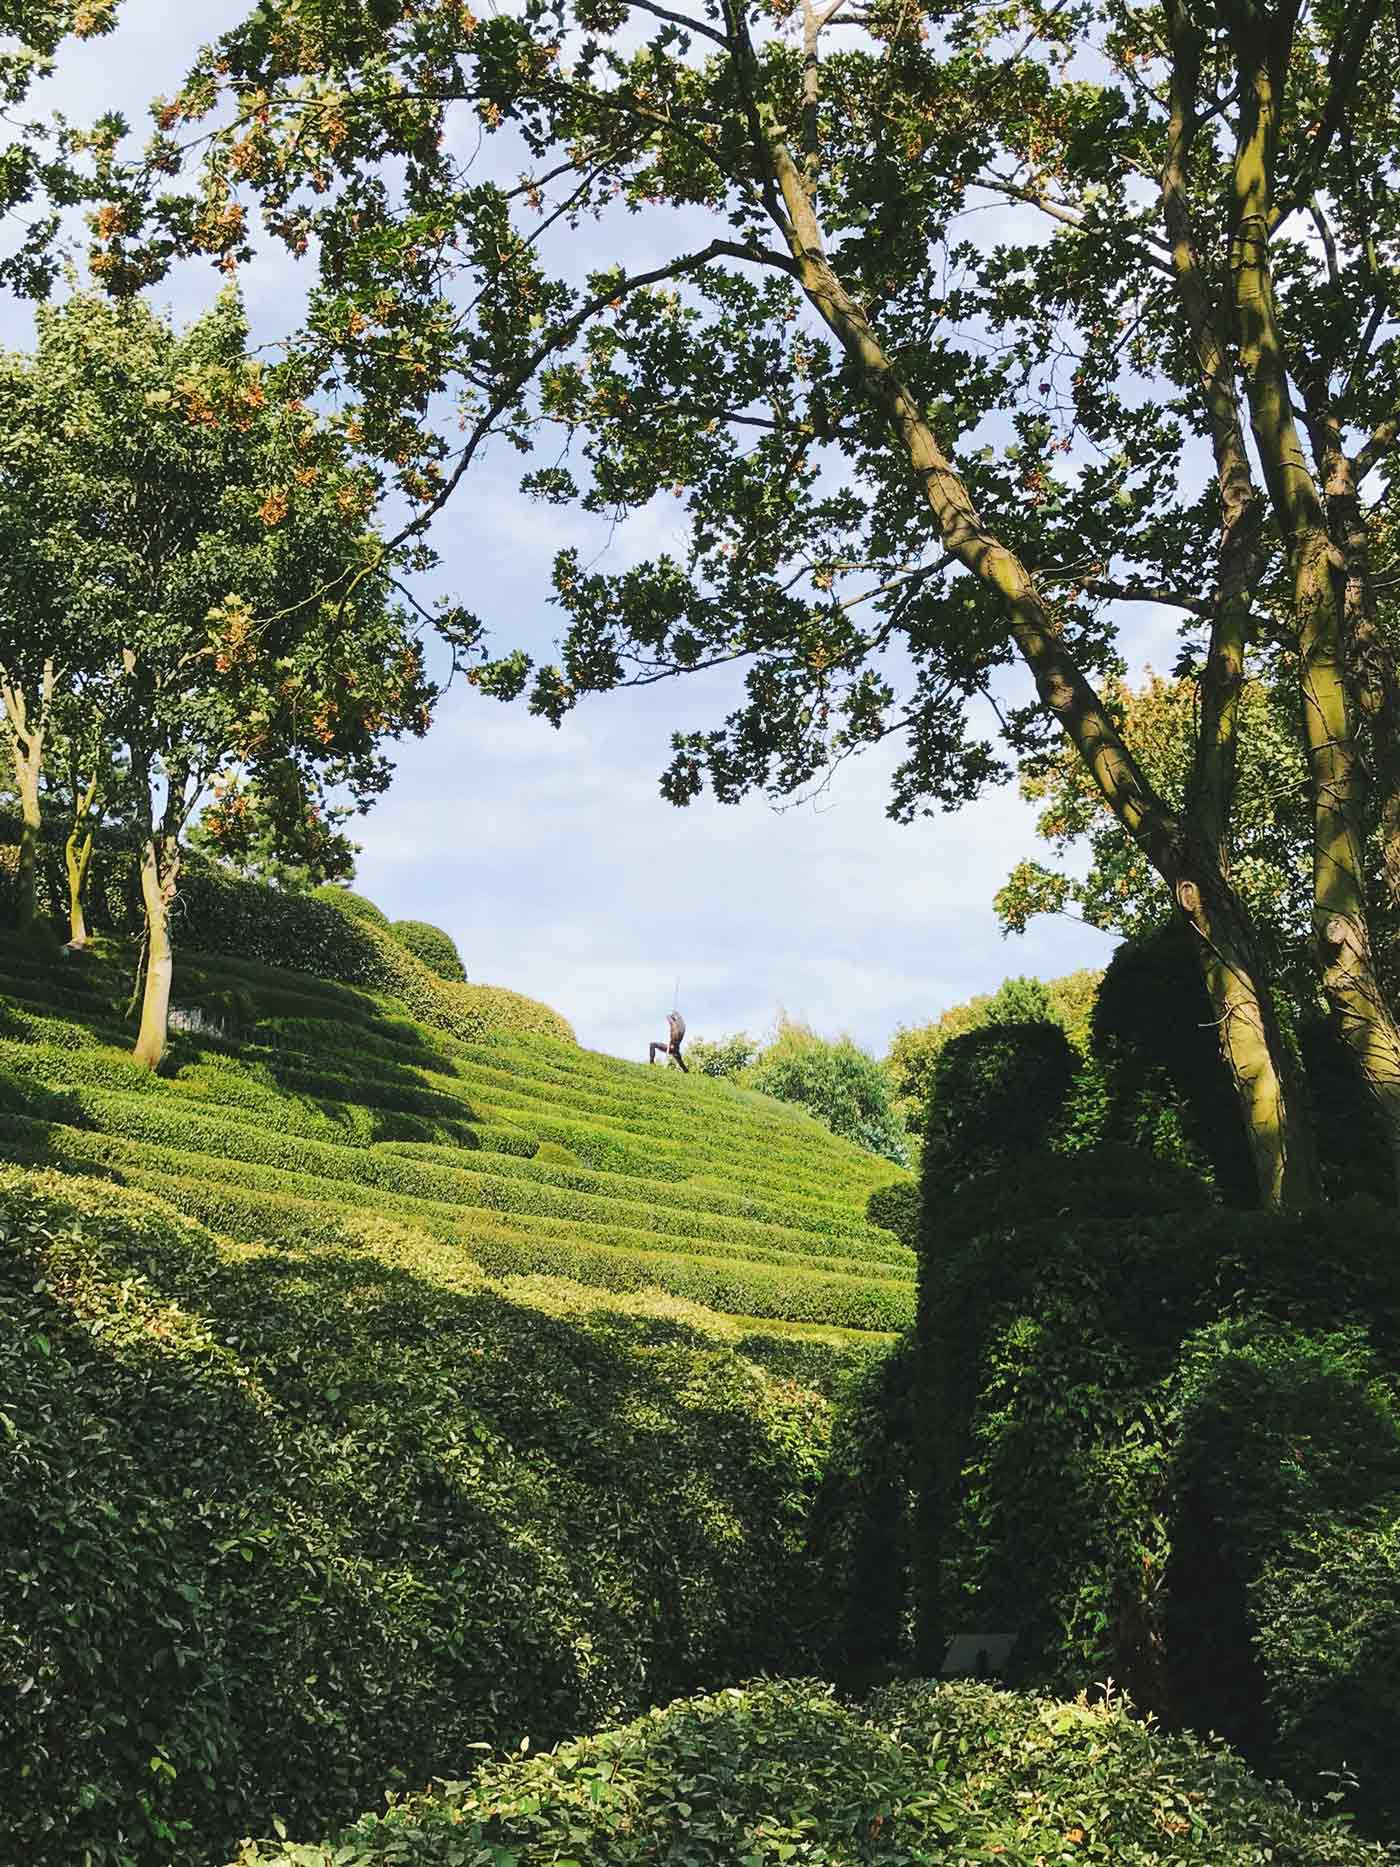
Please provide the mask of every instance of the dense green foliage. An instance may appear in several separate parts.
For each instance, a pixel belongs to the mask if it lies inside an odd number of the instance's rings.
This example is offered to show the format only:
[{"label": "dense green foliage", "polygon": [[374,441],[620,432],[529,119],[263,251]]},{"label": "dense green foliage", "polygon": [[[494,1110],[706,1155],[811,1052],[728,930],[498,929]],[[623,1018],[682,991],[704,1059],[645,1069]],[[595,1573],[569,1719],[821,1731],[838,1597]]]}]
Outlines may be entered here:
[{"label": "dense green foliage", "polygon": [[1013,1160],[1044,1145],[1059,1120],[1076,1073],[1078,1058],[1060,1026],[1049,1021],[989,1023],[950,1040],[940,1051],[934,1068],[928,1132],[925,1145],[925,1166],[955,1181],[998,1159]]},{"label": "dense green foliage", "polygon": [[685,1045],[686,1060],[691,1069],[712,1077],[737,1078],[754,1060],[760,1048],[759,1043],[743,1031],[717,1040],[695,1039]]},{"label": "dense green foliage", "polygon": [[389,928],[390,920],[377,905],[364,896],[346,887],[329,884],[312,891],[316,899],[328,902],[347,914],[373,922],[382,927]]},{"label": "dense green foliage", "polygon": [[444,930],[430,923],[409,919],[401,919],[391,923],[390,930],[397,941],[420,960],[437,977],[451,982],[464,983],[468,976],[454,941]]},{"label": "dense green foliage", "polygon": [[1345,1800],[1375,1826],[1396,1828],[1400,1807],[1385,1750],[1400,1719],[1395,1667],[1400,1581],[1393,1558],[1400,1511],[1400,1284],[1392,1216],[1364,1203],[1293,1219],[1212,1208],[1198,1179],[1128,1149],[1029,1158],[925,1205],[920,1315],[924,1373],[920,1565],[922,1653],[932,1659],[955,1626],[1018,1628],[1020,1672],[1072,1689],[1111,1675],[1143,1706],[1200,1729],[1217,1729],[1312,1798],[1345,1762],[1360,1778]]},{"label": "dense green foliage", "polygon": [[986,1024],[1048,1020],[1060,1025],[1077,1051],[1088,1051],[1092,1009],[1101,975],[1088,969],[1046,981],[1023,977],[1005,979],[994,993],[977,995],[945,1010],[928,1024],[897,1027],[885,1060],[897,1113],[911,1133],[922,1138],[928,1129],[937,1060],[948,1041]]},{"label": "dense green foliage", "polygon": [[276,1810],[311,1831],[375,1802],[383,1786],[469,1766],[472,1744],[542,1743],[763,1661],[789,1667],[809,1650],[812,1626],[801,1533],[823,1433],[818,1399],[685,1324],[562,1307],[552,1316],[488,1284],[466,1258],[387,1220],[352,1251],[282,1239],[242,1251],[133,1190],[8,1169],[0,1173],[0,1363],[6,1457],[0,1464],[0,1676],[6,1684],[0,1766],[0,1853],[38,1863],[204,1861]]},{"label": "dense green foliage", "polygon": [[801,1104],[835,1133],[901,1165],[908,1165],[908,1149],[890,1105],[888,1080],[877,1060],[847,1037],[833,1040],[820,1037],[807,1025],[783,1017],[774,1037],[740,1078],[745,1085],[781,1100]]},{"label": "dense green foliage", "polygon": [[973,1684],[888,1687],[863,1707],[845,1706],[814,1681],[760,1684],[671,1705],[619,1730],[559,1746],[549,1755],[498,1762],[478,1777],[364,1820],[323,1846],[265,1844],[242,1853],[238,1867],[524,1867],[785,1867],[931,1866],[936,1862],[996,1861],[1014,1867],[1074,1860],[1123,1863],[1125,1867],[1261,1867],[1271,1861],[1306,1867],[1382,1860],[1386,1856],[1250,1779],[1234,1759],[1191,1739],[1166,1739],[1116,1706],[1017,1698]]},{"label": "dense green foliage", "polygon": [[880,1225],[891,1231],[912,1250],[918,1249],[919,1209],[920,1197],[918,1180],[911,1178],[892,1181],[873,1190],[867,1202],[866,1213],[872,1224]]}]

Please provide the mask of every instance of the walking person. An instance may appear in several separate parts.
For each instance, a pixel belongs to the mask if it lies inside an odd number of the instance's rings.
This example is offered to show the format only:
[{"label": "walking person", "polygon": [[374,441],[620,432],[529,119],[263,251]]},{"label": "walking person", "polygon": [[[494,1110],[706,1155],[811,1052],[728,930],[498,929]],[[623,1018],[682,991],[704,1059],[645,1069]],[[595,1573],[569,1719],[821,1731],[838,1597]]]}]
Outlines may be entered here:
[{"label": "walking person", "polygon": [[652,1042],[649,1047],[649,1064],[655,1063],[658,1051],[666,1056],[669,1062],[673,1062],[688,1074],[688,1068],[682,1056],[682,1043],[686,1030],[685,1021],[677,1008],[668,1013],[668,1039],[666,1043]]}]

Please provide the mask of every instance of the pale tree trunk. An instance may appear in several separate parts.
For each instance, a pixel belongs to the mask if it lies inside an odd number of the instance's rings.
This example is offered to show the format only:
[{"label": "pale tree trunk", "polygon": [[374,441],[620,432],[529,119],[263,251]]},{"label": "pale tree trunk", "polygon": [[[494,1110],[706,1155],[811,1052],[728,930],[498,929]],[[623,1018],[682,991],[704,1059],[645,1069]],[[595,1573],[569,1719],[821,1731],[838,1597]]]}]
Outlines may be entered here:
[{"label": "pale tree trunk", "polygon": [[1242,103],[1233,174],[1233,275],[1240,364],[1247,387],[1252,429],[1289,559],[1297,623],[1301,714],[1313,809],[1313,934],[1321,983],[1335,1023],[1379,1105],[1387,1131],[1400,1190],[1400,1028],[1380,986],[1372,951],[1365,885],[1363,787],[1346,676],[1339,579],[1345,560],[1332,542],[1321,493],[1306,463],[1291,393],[1273,291],[1269,245],[1274,216],[1272,172],[1281,94],[1291,45],[1291,29],[1262,33],[1252,16],[1236,28],[1235,39]]},{"label": "pale tree trunk", "polygon": [[79,789],[79,780],[74,775],[72,823],[65,844],[65,858],[69,903],[70,944],[82,947],[88,938],[83,903],[84,891],[94,846],[94,832],[90,819],[97,800],[98,776],[94,773],[85,790]]},{"label": "pale tree trunk", "polygon": [[167,1044],[169,1008],[173,976],[173,949],[170,934],[170,911],[178,883],[179,865],[179,842],[157,830],[145,838],[141,846],[140,875],[146,930],[146,965],[140,1027],[133,1055],[153,1071],[161,1063]]},{"label": "pale tree trunk", "polygon": [[0,673],[0,694],[10,738],[21,809],[21,830],[17,884],[16,920],[21,933],[31,933],[37,920],[38,864],[42,827],[39,783],[55,678],[54,663],[50,660],[44,663],[37,715],[31,720],[23,691],[6,674]]},{"label": "pale tree trunk", "polygon": [[[1000,595],[1008,609],[1012,639],[1035,680],[1041,701],[1068,736],[1112,812],[1180,901],[1183,884],[1202,913],[1205,903],[1233,902],[1231,926],[1245,924],[1244,911],[1217,874],[1188,874],[1184,826],[1153,789],[1065,645],[1056,618],[1020,559],[983,524],[963,482],[888,356],[862,308],[850,295],[829,262],[814,205],[814,159],[810,148],[800,167],[770,109],[754,101],[752,111],[760,153],[782,206],[773,213],[793,258],[793,270],[808,300],[839,341],[906,457],[923,491],[946,551]],[[1215,944],[1205,943],[1207,978],[1260,1179],[1260,1201],[1276,1208],[1311,1204],[1315,1195],[1304,1103],[1288,1092],[1288,1059],[1262,982],[1250,969],[1246,945],[1223,930],[1218,906],[1214,920]],[[741,13],[733,4],[725,10],[742,82],[756,101],[760,89],[752,80],[755,57]]]}]

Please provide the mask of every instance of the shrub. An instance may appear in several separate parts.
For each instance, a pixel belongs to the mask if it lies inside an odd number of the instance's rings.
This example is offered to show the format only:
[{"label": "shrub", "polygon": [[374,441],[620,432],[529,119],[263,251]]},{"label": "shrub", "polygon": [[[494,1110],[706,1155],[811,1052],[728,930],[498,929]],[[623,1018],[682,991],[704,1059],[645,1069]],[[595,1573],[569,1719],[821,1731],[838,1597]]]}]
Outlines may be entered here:
[{"label": "shrub", "polygon": [[935,1063],[926,1155],[941,1175],[955,1181],[997,1159],[1013,1157],[1043,1146],[1060,1117],[1077,1069],[1076,1054],[1059,1025],[1047,1022],[988,1024],[947,1042]]},{"label": "shrub", "polygon": [[415,955],[439,978],[464,984],[467,974],[455,943],[445,931],[427,922],[409,919],[390,922],[390,930],[397,941]]},{"label": "shrub", "polygon": [[751,1065],[759,1049],[758,1041],[741,1032],[718,1040],[695,1039],[686,1044],[685,1054],[689,1068],[705,1076],[727,1079],[736,1078]]},{"label": "shrub", "polygon": [[367,921],[387,929],[391,924],[387,915],[375,904],[366,897],[348,888],[328,883],[312,891],[312,898],[332,906],[354,918]]},{"label": "shrub", "polygon": [[355,1245],[236,1253],[138,1191],[0,1169],[4,1251],[0,1256],[0,1658],[6,1743],[0,1749],[0,1852],[47,1867],[225,1860],[237,1837],[281,1814],[307,1833],[347,1819],[392,1786],[467,1767],[479,1746],[540,1745],[754,1665],[802,1665],[812,1616],[803,1533],[825,1422],[817,1399],[679,1325],[658,1341],[653,1320],[526,1309],[485,1284],[459,1251],[385,1219],[361,1220]]},{"label": "shrub", "polygon": [[920,1191],[918,1181],[911,1177],[890,1182],[873,1190],[867,1199],[866,1216],[870,1223],[890,1231],[912,1251],[918,1251]]},{"label": "shrub", "polygon": [[[1143,1705],[1175,1720],[1216,1729],[1313,1797],[1323,1775],[1361,1761],[1347,1804],[1378,1827],[1400,1823],[1400,1792],[1379,1756],[1377,1732],[1396,1729],[1400,1700],[1389,1665],[1400,1602],[1388,1563],[1400,1486],[1400,1275],[1391,1216],[1364,1205],[1291,1219],[1212,1208],[1190,1177],[1148,1162],[1139,1176],[1115,1156],[1044,1157],[1015,1175],[978,1181],[925,1215],[921,1294],[920,1445],[920,1663],[936,1667],[952,1627],[1008,1625],[1021,1631],[1021,1672],[1073,1690],[1112,1676]],[[1375,1595],[1366,1598],[1335,1569],[1303,1625],[1292,1619],[1327,1534],[1354,1548]]]},{"label": "shrub", "polygon": [[676,1703],[620,1729],[559,1745],[552,1753],[493,1762],[472,1782],[456,1782],[362,1820],[324,1845],[246,1846],[237,1867],[447,1867],[456,1862],[515,1867],[638,1867],[646,1861],[677,1867],[849,1867],[994,1860],[1018,1867],[1083,1858],[1148,1867],[1253,1867],[1270,1860],[1302,1867],[1346,1867],[1387,1858],[1337,1825],[1308,1816],[1288,1797],[1251,1779],[1233,1757],[1193,1739],[1164,1737],[1115,1706],[1014,1697],[976,1684],[889,1687],[863,1708],[841,1704],[819,1682],[768,1682]]},{"label": "shrub", "polygon": [[849,1039],[824,1040],[804,1025],[784,1019],[773,1042],[743,1075],[744,1086],[805,1107],[834,1133],[903,1166],[908,1164],[908,1149],[890,1106],[888,1081],[879,1062]]}]

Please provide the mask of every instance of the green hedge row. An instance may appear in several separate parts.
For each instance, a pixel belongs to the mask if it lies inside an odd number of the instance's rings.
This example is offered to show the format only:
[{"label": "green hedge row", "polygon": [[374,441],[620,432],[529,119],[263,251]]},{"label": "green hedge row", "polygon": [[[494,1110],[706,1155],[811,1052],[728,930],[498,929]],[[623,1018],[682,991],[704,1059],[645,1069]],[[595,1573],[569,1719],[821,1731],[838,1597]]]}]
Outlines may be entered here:
[{"label": "green hedge row", "polygon": [[550,1754],[496,1760],[470,1782],[450,1783],[359,1821],[323,1844],[246,1846],[235,1867],[574,1867],[640,1867],[641,1862],[690,1867],[917,1867],[921,1864],[995,1862],[1011,1867],[1110,1861],[1125,1867],[1360,1867],[1389,1857],[1249,1776],[1233,1756],[1191,1738],[1165,1737],[1116,1703],[1090,1705],[1006,1694],[978,1684],[888,1687],[864,1706],[843,1705],[818,1681],[766,1681],[651,1711],[632,1725],[560,1745]]},{"label": "green hedge row", "polygon": [[5,1740],[0,1747],[0,1856],[40,1867],[188,1867],[228,1858],[241,1834],[266,1831],[275,1815],[312,1834],[349,1819],[384,1791],[470,1770],[482,1747],[546,1746],[574,1728],[634,1714],[646,1703],[753,1667],[806,1665],[815,1618],[804,1552],[805,1517],[824,1432],[821,1402],[690,1331],[532,1310],[487,1287],[461,1256],[389,1227],[376,1250],[222,1253],[209,1234],[132,1190],[0,1170],[0,1620]]},{"label": "green hedge row", "polygon": [[401,919],[390,923],[390,930],[397,941],[422,961],[435,976],[445,980],[465,983],[467,975],[456,945],[449,934],[433,924],[413,919]]}]

